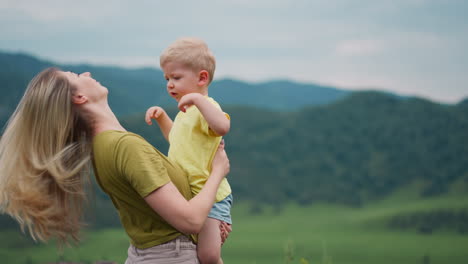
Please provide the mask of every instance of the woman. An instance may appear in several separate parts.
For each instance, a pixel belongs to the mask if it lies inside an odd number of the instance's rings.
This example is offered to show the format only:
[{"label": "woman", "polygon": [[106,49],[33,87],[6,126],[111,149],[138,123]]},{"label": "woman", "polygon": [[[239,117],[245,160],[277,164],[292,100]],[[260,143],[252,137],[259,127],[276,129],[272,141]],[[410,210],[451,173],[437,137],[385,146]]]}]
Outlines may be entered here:
[{"label": "woman", "polygon": [[[165,156],[136,134],[128,132],[122,127],[107,103],[108,90],[87,73],[77,74],[50,68],[38,74],[30,83],[16,110],[10,119],[0,141],[0,209],[15,218],[23,228],[27,228],[33,238],[45,241],[53,237],[64,243],[71,239],[77,241],[81,223],[82,205],[88,180],[89,164],[92,160],[97,181],[101,187],[110,197],[119,214],[122,223],[131,241],[127,263],[155,263],[198,263],[193,238],[184,234],[195,234],[199,232],[213,204],[218,185],[229,171],[229,161],[221,144],[212,165],[212,173],[202,192],[192,198],[186,176],[180,168],[170,163]],[[222,226],[225,240],[230,227]]]}]

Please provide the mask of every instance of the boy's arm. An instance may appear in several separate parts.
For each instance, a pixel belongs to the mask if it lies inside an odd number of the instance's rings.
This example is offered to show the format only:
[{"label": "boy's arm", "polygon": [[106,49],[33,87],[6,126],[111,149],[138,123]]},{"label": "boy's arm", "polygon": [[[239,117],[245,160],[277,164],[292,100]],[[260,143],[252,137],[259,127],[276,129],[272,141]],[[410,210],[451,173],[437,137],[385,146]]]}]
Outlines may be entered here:
[{"label": "boy's arm", "polygon": [[178,106],[181,111],[185,112],[187,107],[194,105],[197,107],[207,122],[211,130],[213,130],[217,135],[222,136],[226,135],[230,129],[230,120],[227,118],[225,113],[220,109],[207,100],[202,94],[196,93],[185,94],[180,100]]},{"label": "boy's arm", "polygon": [[148,125],[152,125],[152,123],[151,119],[155,119],[157,122],[163,135],[168,142],[170,140],[168,139],[169,133],[172,127],[173,123],[171,119],[164,110],[164,109],[158,106],[153,106],[148,109],[145,116],[145,120]]}]

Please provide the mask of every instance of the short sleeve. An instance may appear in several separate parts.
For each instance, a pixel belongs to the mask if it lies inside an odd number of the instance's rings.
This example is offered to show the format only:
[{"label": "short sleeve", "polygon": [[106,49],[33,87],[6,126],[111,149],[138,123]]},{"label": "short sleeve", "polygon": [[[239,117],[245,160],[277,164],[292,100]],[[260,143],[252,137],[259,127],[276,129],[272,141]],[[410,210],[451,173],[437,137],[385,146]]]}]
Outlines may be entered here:
[{"label": "short sleeve", "polygon": [[158,188],[170,182],[170,178],[162,159],[161,154],[154,149],[148,142],[143,139],[133,135],[129,135],[120,140],[115,161],[120,174],[132,187],[141,197],[145,197]]}]

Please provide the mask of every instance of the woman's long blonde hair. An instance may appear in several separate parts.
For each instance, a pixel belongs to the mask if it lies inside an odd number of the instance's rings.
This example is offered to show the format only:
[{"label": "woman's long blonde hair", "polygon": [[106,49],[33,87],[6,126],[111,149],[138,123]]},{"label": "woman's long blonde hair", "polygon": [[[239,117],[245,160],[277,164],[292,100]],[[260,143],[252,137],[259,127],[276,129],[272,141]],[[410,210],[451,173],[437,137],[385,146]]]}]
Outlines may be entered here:
[{"label": "woman's long blonde hair", "polygon": [[9,214],[18,221],[23,231],[27,228],[34,239],[45,241],[51,238],[57,238],[60,244],[68,242],[70,238],[75,241],[80,240],[78,235],[82,222],[82,211],[85,195],[84,191],[89,179],[90,165],[90,133],[85,123],[80,117],[72,102],[72,87],[64,75],[56,68],[47,68],[31,80],[23,97],[7,124],[0,141],[0,212]]}]

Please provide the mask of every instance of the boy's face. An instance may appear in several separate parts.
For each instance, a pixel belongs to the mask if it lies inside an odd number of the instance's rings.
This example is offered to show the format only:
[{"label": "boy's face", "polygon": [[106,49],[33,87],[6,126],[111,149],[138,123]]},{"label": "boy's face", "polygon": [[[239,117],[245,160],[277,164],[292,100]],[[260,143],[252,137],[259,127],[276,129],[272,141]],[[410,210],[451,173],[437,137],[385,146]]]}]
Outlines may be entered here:
[{"label": "boy's face", "polygon": [[176,62],[167,62],[162,68],[164,72],[164,76],[167,81],[167,91],[169,95],[179,102],[180,98],[185,95],[189,93],[195,93],[200,92],[199,81],[199,75],[194,71],[188,67],[180,63]]}]

